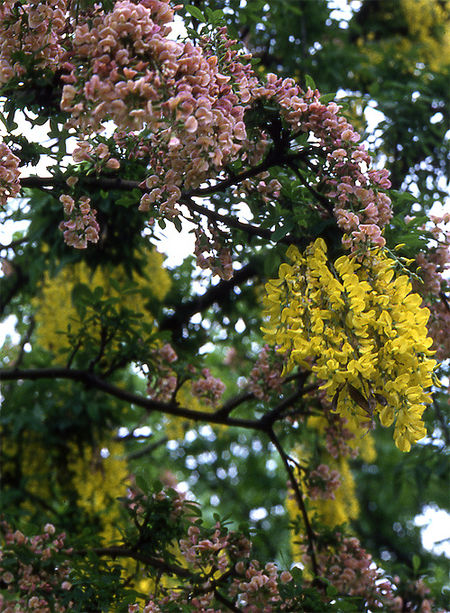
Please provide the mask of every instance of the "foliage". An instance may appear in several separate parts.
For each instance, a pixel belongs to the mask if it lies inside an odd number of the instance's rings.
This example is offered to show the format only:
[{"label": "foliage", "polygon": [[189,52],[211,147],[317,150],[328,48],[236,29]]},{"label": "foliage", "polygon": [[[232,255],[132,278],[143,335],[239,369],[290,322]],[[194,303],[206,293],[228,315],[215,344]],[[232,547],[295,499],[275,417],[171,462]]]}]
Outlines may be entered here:
[{"label": "foliage", "polygon": [[[428,507],[448,508],[448,378],[449,374],[448,215],[435,215],[433,206],[445,204],[447,148],[444,108],[448,102],[448,3],[437,0],[363,1],[344,23],[328,1],[193,0],[175,7],[166,0],[48,0],[41,2],[5,0],[0,7],[0,216],[14,231],[2,246],[1,314],[14,317],[17,344],[8,335],[0,349],[3,409],[1,414],[0,611],[247,612],[444,611],[448,558],[423,548],[414,518]],[[364,114],[370,107],[383,113],[375,130],[366,126]],[[187,238],[192,246],[184,261],[169,265]],[[170,26],[178,12],[186,33],[175,37]],[[167,231],[179,233],[169,245]]]}]

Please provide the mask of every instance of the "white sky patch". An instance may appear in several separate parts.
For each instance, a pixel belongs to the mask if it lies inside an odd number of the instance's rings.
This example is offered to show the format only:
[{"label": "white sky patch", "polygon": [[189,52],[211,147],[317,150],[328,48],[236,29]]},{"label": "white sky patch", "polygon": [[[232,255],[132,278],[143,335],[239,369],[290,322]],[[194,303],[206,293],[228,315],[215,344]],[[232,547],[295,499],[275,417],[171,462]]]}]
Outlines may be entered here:
[{"label": "white sky patch", "polygon": [[249,514],[251,520],[254,521],[260,521],[264,519],[268,516],[268,514],[267,510],[263,507],[258,507],[260,508],[252,509]]},{"label": "white sky patch", "polygon": [[416,516],[414,521],[415,525],[421,527],[421,534],[423,547],[428,550],[438,555],[443,554],[450,558],[450,513],[433,505],[425,507],[422,514]]},{"label": "white sky patch", "polygon": [[352,18],[353,12],[358,11],[361,6],[361,2],[357,0],[329,0],[328,5],[331,10],[330,17],[334,20],[339,22],[339,26],[344,29],[348,28],[348,22]]},{"label": "white sky patch", "polygon": [[147,437],[151,435],[152,431],[150,427],[146,426],[141,426],[143,427],[138,428],[133,431],[133,435],[136,437],[141,437],[139,436]]}]

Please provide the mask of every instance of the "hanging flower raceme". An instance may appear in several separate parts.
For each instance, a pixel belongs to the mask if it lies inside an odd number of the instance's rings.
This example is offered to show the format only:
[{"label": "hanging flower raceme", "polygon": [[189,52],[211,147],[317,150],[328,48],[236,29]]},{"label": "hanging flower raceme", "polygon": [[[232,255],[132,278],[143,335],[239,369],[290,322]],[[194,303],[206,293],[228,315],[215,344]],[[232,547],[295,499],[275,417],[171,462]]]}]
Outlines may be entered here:
[{"label": "hanging flower raceme", "polygon": [[288,353],[287,371],[297,364],[312,371],[324,382],[321,388],[325,390],[334,410],[347,419],[361,424],[370,423],[377,414],[383,426],[389,426],[395,423],[394,438],[396,445],[403,451],[409,451],[412,445],[427,434],[421,417],[426,405],[432,401],[430,392],[436,360],[430,358],[432,340],[427,334],[428,309],[420,306],[422,298],[413,292],[407,275],[395,276],[395,261],[386,256],[382,250],[373,250],[363,262],[345,254],[332,264],[328,261],[325,241],[318,239],[301,255],[296,247],[290,247],[287,254],[293,263],[280,265],[278,278],[266,284],[266,315],[270,319],[264,331],[268,342],[278,346],[278,351]]},{"label": "hanging flower raceme", "polygon": [[20,162],[19,158],[12,153],[8,146],[4,143],[0,143],[0,207],[2,207],[6,204],[8,197],[15,197],[19,194],[20,188],[19,178],[20,174],[19,168]]}]

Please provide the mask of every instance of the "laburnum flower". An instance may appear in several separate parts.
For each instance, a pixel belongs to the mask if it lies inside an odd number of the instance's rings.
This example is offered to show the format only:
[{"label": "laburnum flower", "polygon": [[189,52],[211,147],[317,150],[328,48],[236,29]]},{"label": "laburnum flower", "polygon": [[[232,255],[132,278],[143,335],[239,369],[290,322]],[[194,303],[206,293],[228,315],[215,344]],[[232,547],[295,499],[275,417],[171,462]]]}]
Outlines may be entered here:
[{"label": "laburnum flower", "polygon": [[287,254],[293,264],[282,263],[279,270],[279,277],[266,283],[266,315],[269,321],[263,331],[268,342],[278,347],[278,351],[289,354],[286,369],[290,370],[297,364],[315,373],[331,402],[332,409],[343,417],[361,424],[369,423],[377,414],[382,425],[387,427],[394,424],[394,440],[399,449],[409,452],[411,445],[427,435],[422,418],[426,405],[431,402],[431,389],[436,361],[430,357],[433,353],[426,325],[430,314],[428,309],[421,307],[422,298],[413,292],[408,276],[395,274],[395,261],[385,255],[382,249],[373,250],[362,262],[351,256],[341,256],[333,264],[328,261],[326,243],[318,238],[302,255],[295,246],[291,246]]},{"label": "laburnum flower", "polygon": [[19,168],[20,162],[19,158],[15,156],[6,144],[0,141],[0,207],[4,207],[9,197],[15,197],[19,194],[20,188],[20,184],[19,180],[20,172]]}]

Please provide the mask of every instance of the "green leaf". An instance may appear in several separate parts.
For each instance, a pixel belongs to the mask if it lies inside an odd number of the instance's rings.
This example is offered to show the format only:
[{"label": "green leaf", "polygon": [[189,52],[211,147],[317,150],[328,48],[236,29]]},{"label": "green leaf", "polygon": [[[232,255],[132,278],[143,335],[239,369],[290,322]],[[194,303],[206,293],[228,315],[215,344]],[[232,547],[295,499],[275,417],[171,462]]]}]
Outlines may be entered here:
[{"label": "green leaf", "polygon": [[138,474],[135,477],[136,484],[138,488],[142,490],[145,493],[150,491],[148,484],[142,475]]},{"label": "green leaf", "polygon": [[271,240],[277,242],[283,238],[293,229],[294,225],[293,219],[289,219],[280,226],[272,233]]},{"label": "green leaf", "polygon": [[308,89],[308,87],[314,90],[316,89],[316,85],[314,79],[309,75],[305,75],[305,84]]},{"label": "green leaf", "polygon": [[320,96],[320,101],[322,104],[326,104],[336,99],[336,93],[329,93]]},{"label": "green leaf", "polygon": [[417,572],[419,569],[421,564],[421,560],[419,556],[417,554],[413,554],[412,559],[412,563],[414,572]]},{"label": "green leaf", "polygon": [[176,217],[172,220],[175,227],[178,232],[181,232],[182,228],[181,220],[177,217]]},{"label": "green leaf", "polygon": [[93,295],[89,287],[82,283],[77,283],[73,288],[71,295],[72,302],[81,318],[84,319],[86,312],[86,307],[93,303]]},{"label": "green leaf", "polygon": [[201,22],[205,22],[206,20],[204,16],[200,10],[196,7],[192,5],[186,5],[185,10],[192,16]]}]

